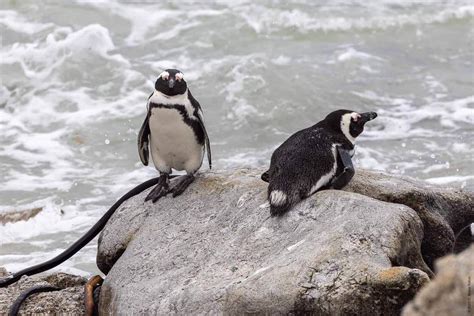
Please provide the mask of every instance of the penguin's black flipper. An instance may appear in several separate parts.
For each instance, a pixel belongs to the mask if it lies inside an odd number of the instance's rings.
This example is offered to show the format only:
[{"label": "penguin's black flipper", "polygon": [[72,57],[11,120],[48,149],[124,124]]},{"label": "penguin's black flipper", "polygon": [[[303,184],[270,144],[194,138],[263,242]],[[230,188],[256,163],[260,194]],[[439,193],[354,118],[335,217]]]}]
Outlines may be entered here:
[{"label": "penguin's black flipper", "polygon": [[149,140],[150,130],[148,122],[149,122],[149,115],[148,113],[140,129],[138,137],[138,150],[140,158],[142,162],[145,166],[147,166],[149,161]]},{"label": "penguin's black flipper", "polygon": [[207,153],[208,162],[209,164],[209,168],[212,169],[212,166],[211,151],[209,138],[206,130],[205,127],[202,115],[202,109],[199,103],[192,95],[190,90],[188,88],[188,96],[191,103],[195,110],[195,114],[203,131],[204,135],[205,145],[205,149]]},{"label": "penguin's black flipper", "polygon": [[[147,166],[149,161],[149,139],[150,131],[149,122],[150,112],[149,107],[147,102],[147,114],[145,119],[140,129],[137,141],[138,145],[138,150],[140,158],[142,162],[145,166]],[[148,100],[153,96],[152,92],[148,98]]]},{"label": "penguin's black flipper", "polygon": [[261,180],[263,180],[263,181],[268,183],[269,181],[269,176],[270,178],[269,174],[270,170],[268,170],[261,175]]},{"label": "penguin's black flipper", "polygon": [[210,143],[209,138],[202,119],[201,115],[198,115],[198,117],[200,124],[202,127],[205,137],[205,146],[207,154],[209,169],[212,169],[212,163],[211,154]]},{"label": "penguin's black flipper", "polygon": [[333,180],[331,184],[334,189],[341,189],[348,184],[354,175],[355,171],[353,166],[351,157],[349,151],[346,150],[339,146],[337,147],[338,157],[337,157],[343,168],[343,171]]}]

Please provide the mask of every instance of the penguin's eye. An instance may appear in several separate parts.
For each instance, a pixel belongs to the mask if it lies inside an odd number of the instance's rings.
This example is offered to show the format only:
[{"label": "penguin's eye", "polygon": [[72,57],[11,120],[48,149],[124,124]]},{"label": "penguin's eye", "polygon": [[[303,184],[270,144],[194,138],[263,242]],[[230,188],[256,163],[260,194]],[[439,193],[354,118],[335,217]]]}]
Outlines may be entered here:
[{"label": "penguin's eye", "polygon": [[181,81],[183,79],[184,75],[180,72],[175,75],[176,80]]},{"label": "penguin's eye", "polygon": [[160,75],[159,77],[160,77],[164,80],[168,80],[169,78],[169,73],[167,71],[163,71]]}]

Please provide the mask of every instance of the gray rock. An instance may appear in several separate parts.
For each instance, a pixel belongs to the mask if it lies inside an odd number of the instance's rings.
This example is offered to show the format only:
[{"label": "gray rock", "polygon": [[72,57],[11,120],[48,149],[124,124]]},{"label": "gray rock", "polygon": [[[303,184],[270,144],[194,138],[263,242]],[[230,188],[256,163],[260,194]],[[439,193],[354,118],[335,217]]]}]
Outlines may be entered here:
[{"label": "gray rock", "polygon": [[[16,298],[24,291],[34,286],[41,285],[51,285],[64,289],[59,291],[34,294],[27,299],[22,305],[19,314],[24,315],[38,314],[43,315],[82,315],[85,313],[84,302],[84,286],[87,280],[83,277],[62,273],[55,273],[48,275],[40,275],[28,277],[24,276],[18,282],[13,284],[6,288],[0,288],[0,315],[5,315]],[[6,271],[2,267],[0,270]]]},{"label": "gray rock", "polygon": [[[429,267],[433,267],[434,260],[452,252],[455,245],[456,237],[468,226],[474,222],[474,193],[458,189],[444,188],[432,185],[407,177],[396,176],[378,172],[360,170],[344,190],[359,193],[379,200],[406,205],[415,210],[422,221],[424,226],[424,236],[421,248],[424,259]],[[467,246],[464,241],[467,236],[463,235],[459,242]]]},{"label": "gray rock", "polygon": [[27,209],[23,210],[4,212],[5,213],[0,213],[0,224],[12,223],[20,221],[26,221],[34,217],[42,211],[43,210],[42,206],[37,208]]},{"label": "gray rock", "polygon": [[[195,183],[179,198],[166,197],[155,204],[143,202],[147,191],[126,202],[113,216],[100,236],[97,262],[100,269],[108,275],[102,287],[100,299],[100,311],[105,314],[292,314],[308,312],[324,315],[398,315],[403,305],[410,300],[419,288],[427,283],[432,272],[423,259],[420,249],[423,241],[426,245],[424,251],[438,251],[433,255],[424,252],[425,259],[435,257],[447,250],[446,244],[438,248],[423,237],[428,232],[426,225],[431,224],[443,234],[441,240],[452,248],[456,231],[472,218],[472,194],[429,186],[425,191],[422,183],[409,179],[362,171],[357,174],[346,192],[330,190],[319,192],[301,203],[282,218],[271,218],[266,200],[266,184],[259,179],[260,172],[243,170],[236,172],[207,173],[199,176]],[[458,218],[449,213],[455,208],[463,218]],[[406,201],[401,197],[412,197]]]},{"label": "gray rock", "polygon": [[422,316],[427,315],[434,316],[457,315],[472,315],[474,312],[474,295],[473,291],[474,265],[474,245],[472,245],[467,250],[457,255],[450,255],[436,261],[436,276],[427,286],[423,287],[413,300],[403,310],[403,316]]}]

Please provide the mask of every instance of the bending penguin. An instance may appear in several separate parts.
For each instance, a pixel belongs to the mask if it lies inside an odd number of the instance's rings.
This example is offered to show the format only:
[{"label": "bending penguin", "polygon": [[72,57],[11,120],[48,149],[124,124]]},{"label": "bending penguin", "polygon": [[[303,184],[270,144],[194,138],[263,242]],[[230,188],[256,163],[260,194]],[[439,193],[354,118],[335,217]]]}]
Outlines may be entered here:
[{"label": "bending penguin", "polygon": [[[138,140],[138,149],[141,160],[144,165],[148,165],[150,152],[155,168],[159,171],[160,175],[157,185],[153,188],[144,201],[150,200],[154,203],[170,192],[174,198],[183,193],[188,186],[194,181],[194,175],[201,166],[206,150],[209,165],[212,169],[210,142],[204,124],[201,106],[191,93],[181,72],[176,69],[167,69],[160,74],[155,84],[155,90],[149,97],[147,107],[147,114],[139,133]],[[169,180],[172,169],[180,171],[185,170],[187,174],[179,177],[171,188]]]},{"label": "bending penguin", "polygon": [[310,127],[297,132],[290,137],[272,153],[270,168],[261,176],[262,180],[269,182],[268,191],[268,198],[270,205],[270,212],[272,216],[284,214],[293,206],[303,199],[320,190],[329,188],[340,189],[349,183],[354,174],[354,170],[351,158],[354,153],[356,137],[361,134],[367,122],[377,117],[376,112],[359,113],[348,110],[337,110],[327,115],[325,119]]}]

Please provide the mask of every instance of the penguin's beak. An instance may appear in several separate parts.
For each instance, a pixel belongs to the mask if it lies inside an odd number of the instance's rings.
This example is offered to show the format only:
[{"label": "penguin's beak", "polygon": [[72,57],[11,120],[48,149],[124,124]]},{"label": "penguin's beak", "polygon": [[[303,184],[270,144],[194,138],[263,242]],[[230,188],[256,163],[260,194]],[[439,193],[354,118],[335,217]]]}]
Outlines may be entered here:
[{"label": "penguin's beak", "polygon": [[366,113],[361,113],[361,120],[364,124],[365,123],[374,119],[377,117],[377,113],[375,112],[364,112]]},{"label": "penguin's beak", "polygon": [[168,85],[171,90],[174,86],[175,84],[175,79],[171,78],[170,78],[168,82]]}]

